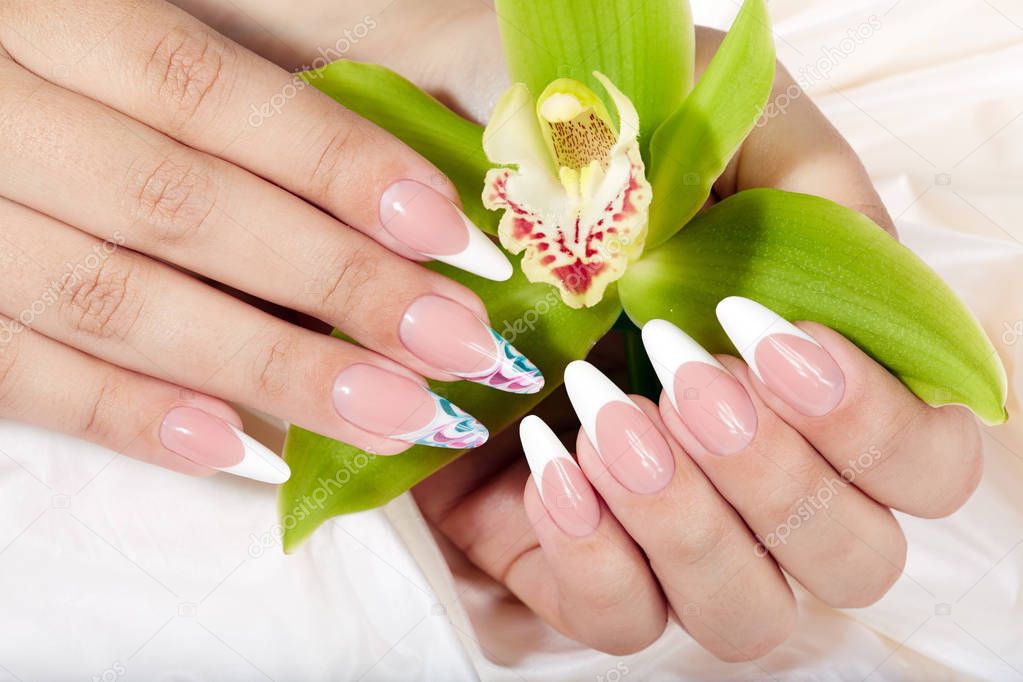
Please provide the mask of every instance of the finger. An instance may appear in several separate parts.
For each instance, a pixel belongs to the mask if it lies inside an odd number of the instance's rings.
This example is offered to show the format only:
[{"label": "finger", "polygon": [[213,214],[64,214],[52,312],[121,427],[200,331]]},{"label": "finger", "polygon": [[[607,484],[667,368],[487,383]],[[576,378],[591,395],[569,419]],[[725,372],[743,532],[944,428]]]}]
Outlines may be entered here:
[{"label": "finger", "polygon": [[[482,302],[467,288],[400,258],[286,192],[218,159],[204,156],[91,101],[42,83],[31,96],[37,105],[10,117],[11,131],[0,140],[0,151],[9,150],[15,160],[0,171],[0,190],[13,199],[107,239],[119,238],[129,247],[172,262],[243,291],[328,321],[364,345],[440,381],[464,378],[505,390],[533,393],[543,387],[541,374],[489,328]],[[0,76],[16,86],[0,95],[0,100],[26,96],[34,77],[10,65]],[[44,176],[62,187],[59,193],[37,179]],[[26,140],[38,135],[40,143],[23,150]],[[61,130],[75,129],[74,139],[62,139]],[[96,176],[116,181],[96,183]]]},{"label": "finger", "polygon": [[750,299],[731,297],[718,304],[718,315],[725,329],[753,371],[755,390],[768,406],[805,437],[846,479],[881,503],[917,516],[932,517],[948,515],[963,505],[980,481],[983,464],[977,421],[967,409],[955,405],[936,409],[925,405],[898,380],[841,335],[821,325],[801,322],[798,328]]},{"label": "finger", "polygon": [[[667,426],[722,495],[730,502],[778,562],[811,592],[832,606],[847,607],[864,606],[879,599],[900,575],[905,560],[906,540],[890,511],[848,484],[800,435],[767,407],[750,385],[750,373],[741,361],[727,356],[713,357],[676,327],[663,322],[643,328],[645,345],[666,390],[659,408]],[[733,445],[738,437],[746,439],[746,446],[722,448],[721,443]]]},{"label": "finger", "polygon": [[[9,36],[0,31],[14,58],[43,77],[103,103],[190,146],[244,167],[332,212],[338,218],[406,256],[431,257],[495,280],[507,279],[512,273],[508,259],[452,204],[458,197],[451,183],[434,166],[386,132],[340,106],[283,69],[237,45],[189,15],[166,3],[119,0],[82,6],[73,23],[60,20],[67,10],[63,2],[12,2]],[[74,56],[73,67],[55,68],[73,61],[67,46],[93,45],[83,57]],[[97,43],[95,36],[117,36]]]},{"label": "finger", "polygon": [[[779,62],[772,92],[760,120],[743,144],[741,152],[734,157],[714,186],[719,196],[727,196],[749,188],[768,187],[825,197],[865,214],[892,235],[896,234],[895,226],[857,154],[817,107],[783,66]],[[712,29],[697,27],[697,64],[705,67],[716,52],[724,34]]]},{"label": "finger", "polygon": [[283,322],[189,276],[110,242],[101,242],[66,225],[0,199],[0,223],[5,225],[6,244],[19,256],[0,263],[0,274],[8,285],[0,293],[0,312],[16,318],[22,311],[39,309],[30,326],[46,335],[122,367],[254,407],[312,430],[383,455],[405,450],[409,443],[461,448],[473,446],[486,439],[486,428],[427,389],[423,379],[375,353]]},{"label": "finger", "polygon": [[[587,477],[632,538],[641,546],[673,609],[688,632],[704,647],[724,660],[751,660],[763,655],[786,639],[794,626],[796,609],[793,595],[773,559],[765,553],[756,553],[757,542],[748,528],[684,452],[663,432],[656,406],[641,398],[630,399],[591,364],[582,362],[570,364],[565,373],[566,387],[583,427],[578,440],[579,461]],[[623,470],[646,468],[648,462],[661,458],[662,452],[675,459],[668,479],[660,490],[636,489],[631,478],[622,476]]]},{"label": "finger", "polygon": [[537,417],[527,416],[520,424],[522,446],[532,474],[524,492],[525,509],[542,549],[542,556],[520,564],[506,575],[512,589],[539,590],[542,596],[534,595],[536,611],[566,634],[595,648],[620,655],[641,650],[658,638],[666,625],[666,609],[663,598],[642,553],[615,518],[604,509],[576,462],[548,426]]},{"label": "finger", "polygon": [[38,334],[12,318],[0,317],[0,416],[58,431],[102,445],[117,452],[189,475],[207,475],[219,470],[263,482],[282,483],[291,475],[288,466],[271,451],[244,433],[236,411],[219,400],[111,365]]}]

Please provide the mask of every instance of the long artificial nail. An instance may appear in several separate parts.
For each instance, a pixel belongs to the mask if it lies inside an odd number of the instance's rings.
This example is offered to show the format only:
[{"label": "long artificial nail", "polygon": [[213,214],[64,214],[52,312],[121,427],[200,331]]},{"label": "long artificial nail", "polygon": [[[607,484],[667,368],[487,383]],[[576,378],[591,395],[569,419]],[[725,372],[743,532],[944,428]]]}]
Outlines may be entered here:
[{"label": "long artificial nail", "polygon": [[427,295],[416,299],[405,312],[399,328],[399,336],[406,348],[426,363],[467,380],[512,393],[529,394],[538,392],[544,387],[544,378],[540,371],[499,334],[484,323],[469,310],[455,301],[435,295]]},{"label": "long artificial nail", "polygon": [[738,381],[707,351],[677,327],[665,320],[651,320],[642,328],[642,338],[649,357],[670,401],[686,426],[705,448],[718,455],[734,454],[744,449],[752,441],[757,425],[756,411],[749,396]]},{"label": "long artificial nail", "polygon": [[371,365],[357,364],[344,369],[336,378],[333,389],[333,400],[336,411],[343,418],[362,429],[385,437],[420,445],[456,449],[473,448],[483,444],[488,438],[488,431],[483,424],[447,400],[408,378]]},{"label": "long artificial nail", "polygon": [[834,360],[816,340],[775,313],[757,302],[741,297],[728,297],[717,305],[717,316],[723,328],[757,377],[774,393],[802,414],[813,417],[825,416],[840,403],[844,395],[845,381],[843,372]]},{"label": "long artificial nail", "polygon": [[576,462],[547,424],[537,417],[529,415],[520,422],[520,437],[525,455],[543,504],[559,528],[569,535],[582,538],[592,533],[600,522],[600,508],[592,488]]},{"label": "long artificial nail", "polygon": [[291,470],[284,461],[270,450],[231,424],[198,408],[182,406],[171,409],[165,416],[160,426],[159,435],[162,444],[169,450],[195,463],[243,477],[269,483],[279,484],[289,480]]},{"label": "long artificial nail", "polygon": [[511,277],[513,270],[510,262],[501,250],[448,199],[427,185],[411,180],[400,180],[390,185],[381,196],[379,214],[382,225],[393,237],[422,255],[491,280],[504,281]]},{"label": "long artificial nail", "polygon": [[674,473],[674,457],[668,445],[653,423],[615,384],[592,365],[584,361],[574,361],[567,366],[564,375],[567,392],[583,428],[607,468],[620,483],[633,492],[647,494],[659,491],[669,483]]}]

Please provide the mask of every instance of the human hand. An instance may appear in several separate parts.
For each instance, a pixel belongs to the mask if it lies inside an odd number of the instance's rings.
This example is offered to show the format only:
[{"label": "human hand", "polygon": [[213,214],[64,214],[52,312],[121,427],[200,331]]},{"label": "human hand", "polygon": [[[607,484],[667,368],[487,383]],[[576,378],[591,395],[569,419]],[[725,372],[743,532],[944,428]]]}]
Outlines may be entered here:
[{"label": "human hand", "polygon": [[[426,389],[423,375],[442,381],[469,378],[517,392],[540,390],[540,373],[511,370],[500,342],[489,329],[483,304],[470,290],[416,264],[431,257],[496,280],[510,276],[511,267],[503,253],[458,211],[456,192],[436,168],[393,138],[313,89],[296,87],[291,74],[225,38],[176,7],[157,1],[45,2],[34,0],[0,5],[0,218],[3,240],[0,276],[0,415],[80,436],[138,458],[195,475],[218,469],[276,483],[289,476],[285,463],[242,432],[239,417],[224,400],[236,401],[379,454],[396,454],[413,442],[457,448],[476,446],[487,437],[481,424]],[[361,347],[289,324],[216,288],[213,283],[321,320],[348,333]],[[285,92],[288,105],[263,115],[262,105]]]},{"label": "human hand", "polygon": [[[795,601],[784,572],[832,607],[860,607],[880,599],[900,574],[905,560],[905,539],[890,509],[924,517],[943,516],[962,506],[979,481],[982,465],[977,425],[969,411],[953,405],[935,409],[922,403],[888,372],[835,332],[813,323],[790,324],[748,300],[728,299],[719,309],[722,324],[744,357],[711,357],[671,325],[653,322],[644,333],[652,361],[666,387],[658,406],[640,397],[627,397],[590,364],[572,364],[565,376],[576,419],[549,401],[542,409],[559,433],[583,426],[575,446],[578,464],[536,418],[523,420],[523,443],[533,477],[512,437],[502,438],[440,472],[416,488],[416,498],[428,519],[475,563],[561,632],[594,648],[618,654],[634,652],[656,640],[672,612],[698,643],[723,660],[745,660],[762,656],[785,639],[796,622]],[[822,195],[864,212],[894,235],[894,228],[856,155],[801,92],[786,109],[754,131],[715,188],[716,199],[758,185]],[[713,53],[716,33],[699,31],[697,52],[703,65]],[[793,83],[781,70],[775,93],[786,92]]]}]

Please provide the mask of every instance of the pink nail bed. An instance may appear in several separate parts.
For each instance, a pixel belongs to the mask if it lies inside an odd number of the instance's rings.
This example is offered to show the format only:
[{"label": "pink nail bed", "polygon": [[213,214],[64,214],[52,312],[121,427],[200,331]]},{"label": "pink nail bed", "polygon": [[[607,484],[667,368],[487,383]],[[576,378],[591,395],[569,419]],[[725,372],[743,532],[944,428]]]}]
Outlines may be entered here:
[{"label": "pink nail bed", "polygon": [[489,432],[482,424],[446,399],[434,393],[411,379],[368,364],[356,364],[345,369],[336,378],[333,389],[333,403],[340,417],[365,430],[383,436],[416,444],[457,449],[476,447],[486,441]]},{"label": "pink nail bed", "polygon": [[540,371],[509,343],[464,306],[450,299],[434,295],[428,295],[416,299],[405,312],[399,328],[399,337],[409,351],[431,366],[471,381],[509,392],[526,394],[539,392],[543,387],[544,380]]},{"label": "pink nail bed", "polygon": [[601,457],[610,472],[624,486],[635,493],[648,494],[661,490],[669,483],[674,472],[674,459],[666,442],[649,418],[635,405],[614,400],[601,408],[596,417],[596,446]]},{"label": "pink nail bed", "polygon": [[570,400],[584,430],[611,474],[625,487],[635,493],[648,494],[661,490],[670,482],[675,470],[674,456],[667,443],[653,423],[624,392],[594,366],[584,361],[575,361],[566,366],[565,383]]},{"label": "pink nail bed", "polygon": [[380,219],[386,230],[402,242],[422,254],[434,256],[452,255],[464,250],[469,244],[469,232],[460,213],[450,201],[425,184],[410,180],[401,180],[389,186],[382,195],[380,205]]},{"label": "pink nail bed", "polygon": [[811,336],[762,304],[749,299],[734,296],[721,300],[716,309],[718,318],[729,337],[753,371],[770,390],[802,414],[813,417],[824,416],[838,406],[844,396],[845,382],[842,370],[826,350]]},{"label": "pink nail bed", "polygon": [[232,466],[241,462],[244,456],[244,446],[227,422],[196,408],[188,407],[178,407],[169,411],[161,424],[160,433],[161,443],[170,450],[198,464],[218,469]]},{"label": "pink nail bed", "polygon": [[422,255],[448,264],[474,274],[497,281],[503,281],[512,276],[512,266],[502,250],[471,222],[457,206],[433,188],[417,181],[405,179],[394,182],[380,196],[379,215],[381,224],[391,236]]},{"label": "pink nail bed", "polygon": [[824,416],[833,410],[842,401],[845,386],[844,375],[835,361],[821,346],[800,337],[788,334],[772,334],[763,339],[758,345],[755,352],[756,363],[760,377],[768,388],[804,415],[813,417]]},{"label": "pink nail bed", "polygon": [[677,410],[682,420],[693,434],[709,451],[719,455],[729,455],[737,453],[749,445],[756,433],[757,421],[756,411],[750,398],[739,382],[723,368],[703,362],[685,362],[678,370],[675,377],[674,388]]},{"label": "pink nail bed", "polygon": [[594,532],[600,521],[600,506],[592,487],[573,458],[546,424],[537,417],[531,415],[523,419],[520,425],[520,436],[525,454],[542,501],[550,516],[561,530],[574,537],[584,537]]},{"label": "pink nail bed", "polygon": [[179,406],[168,411],[160,425],[159,436],[164,447],[178,455],[195,463],[239,476],[270,483],[284,483],[290,476],[290,470],[286,463],[273,452],[232,424],[214,415],[191,406]]}]

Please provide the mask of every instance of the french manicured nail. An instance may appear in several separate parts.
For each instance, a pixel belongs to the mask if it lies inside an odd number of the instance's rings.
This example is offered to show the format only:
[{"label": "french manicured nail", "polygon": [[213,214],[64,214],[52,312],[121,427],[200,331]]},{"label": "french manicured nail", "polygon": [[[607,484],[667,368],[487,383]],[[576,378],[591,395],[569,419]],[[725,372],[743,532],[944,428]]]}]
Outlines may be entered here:
[{"label": "french manicured nail", "polygon": [[427,364],[470,381],[512,393],[529,394],[539,392],[544,387],[544,378],[540,371],[500,335],[464,306],[450,299],[433,295],[417,298],[406,310],[399,327],[399,336],[406,348]]},{"label": "french manicured nail", "polygon": [[570,400],[586,434],[595,447],[606,467],[621,484],[633,492],[647,494],[659,491],[669,483],[673,475],[675,466],[673,454],[654,424],[615,384],[592,365],[584,361],[574,361],[567,366],[564,374],[566,387]]},{"label": "french manicured nail", "polygon": [[666,394],[687,427],[705,448],[718,455],[734,454],[744,449],[754,437],[757,425],[756,411],[749,396],[742,386],[712,355],[676,326],[664,320],[651,320],[641,329],[644,345]]},{"label": "french manicured nail", "polygon": [[832,357],[810,336],[761,304],[743,297],[728,297],[717,305],[717,316],[724,329],[753,372],[770,390],[802,414],[813,417],[826,415],[841,402],[845,387],[844,374]]},{"label": "french manicured nail", "polygon": [[341,417],[364,430],[386,437],[420,445],[457,449],[473,448],[483,444],[488,438],[488,432],[483,424],[447,400],[408,378],[371,365],[357,364],[344,369],[336,378],[333,389],[333,400],[336,410]]},{"label": "french manicured nail", "polygon": [[243,477],[269,483],[279,484],[288,480],[291,472],[288,466],[280,457],[233,425],[198,408],[182,406],[171,409],[164,417],[159,432],[161,442],[167,449],[195,463]]},{"label": "french manicured nail", "polygon": [[512,276],[512,265],[503,252],[448,199],[427,185],[411,180],[400,180],[389,186],[381,196],[379,214],[382,225],[392,236],[422,255],[491,280],[504,281]]},{"label": "french manicured nail", "polygon": [[550,428],[538,417],[531,415],[524,418],[520,424],[520,437],[524,452],[542,501],[554,521],[563,532],[576,537],[584,537],[591,534],[598,526],[600,519],[600,508],[592,488],[574,459]]}]

